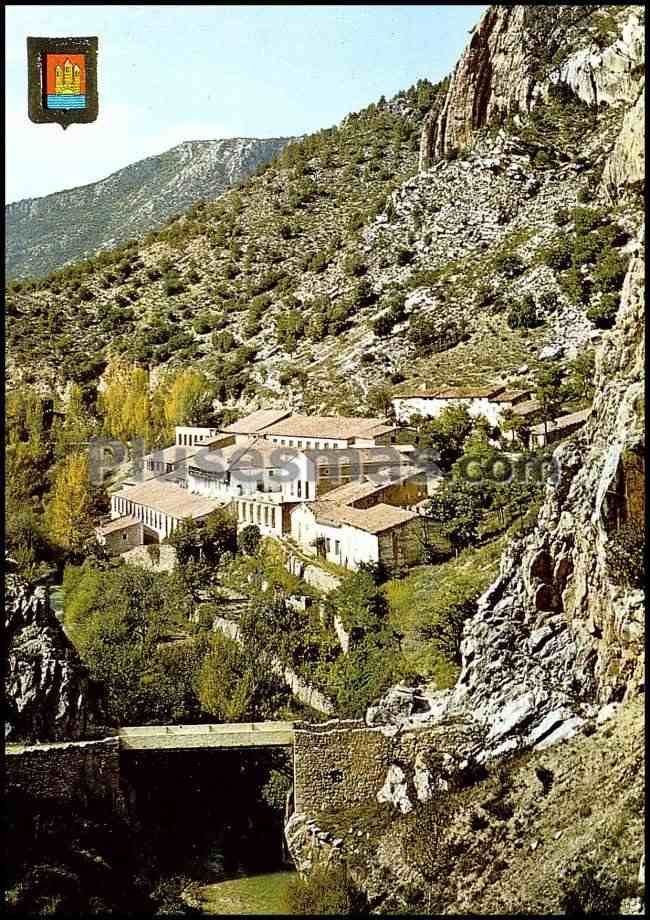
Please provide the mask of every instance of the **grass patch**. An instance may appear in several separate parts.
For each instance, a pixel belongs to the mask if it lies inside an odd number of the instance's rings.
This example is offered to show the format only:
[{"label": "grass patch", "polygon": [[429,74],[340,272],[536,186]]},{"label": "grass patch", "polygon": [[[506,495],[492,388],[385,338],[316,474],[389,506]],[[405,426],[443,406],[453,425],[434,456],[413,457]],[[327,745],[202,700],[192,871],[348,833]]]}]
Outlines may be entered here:
[{"label": "grass patch", "polygon": [[294,871],[283,871],[239,878],[201,887],[196,895],[203,913],[219,915],[286,915],[288,908],[286,896],[287,887],[296,875]]},{"label": "grass patch", "polygon": [[403,651],[409,665],[422,674],[433,679],[439,688],[453,687],[458,675],[458,666],[441,654],[434,643],[423,638],[422,632],[436,625],[446,614],[451,604],[461,602],[483,592],[495,578],[498,572],[498,563],[508,537],[502,536],[478,548],[467,548],[455,558],[438,565],[421,566],[412,570],[406,578],[387,582],[384,589],[390,606],[389,623],[404,634]]}]

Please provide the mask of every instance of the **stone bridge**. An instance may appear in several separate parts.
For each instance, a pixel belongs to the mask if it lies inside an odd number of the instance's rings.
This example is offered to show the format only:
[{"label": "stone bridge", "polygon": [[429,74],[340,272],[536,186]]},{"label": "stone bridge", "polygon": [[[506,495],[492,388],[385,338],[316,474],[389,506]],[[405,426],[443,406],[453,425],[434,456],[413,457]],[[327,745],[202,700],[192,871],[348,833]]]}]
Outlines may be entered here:
[{"label": "stone bridge", "polygon": [[121,750],[182,750],[198,748],[234,748],[291,747],[294,741],[293,722],[283,721],[266,721],[264,722],[185,725],[125,727],[118,730],[117,735]]},{"label": "stone bridge", "polygon": [[134,752],[152,753],[187,752],[186,756],[199,755],[202,750],[244,752],[267,748],[288,748],[293,764],[293,811],[316,814],[325,807],[341,809],[377,801],[378,794],[395,796],[391,786],[399,787],[414,803],[437,774],[452,773],[476,742],[464,726],[420,726],[401,731],[391,725],[368,725],[362,720],[335,720],[317,723],[284,721],[187,725],[133,726],[110,730],[103,736],[95,739],[26,745],[7,744],[5,761],[9,787],[18,786],[38,798],[84,798],[105,793],[118,799],[123,770]]}]

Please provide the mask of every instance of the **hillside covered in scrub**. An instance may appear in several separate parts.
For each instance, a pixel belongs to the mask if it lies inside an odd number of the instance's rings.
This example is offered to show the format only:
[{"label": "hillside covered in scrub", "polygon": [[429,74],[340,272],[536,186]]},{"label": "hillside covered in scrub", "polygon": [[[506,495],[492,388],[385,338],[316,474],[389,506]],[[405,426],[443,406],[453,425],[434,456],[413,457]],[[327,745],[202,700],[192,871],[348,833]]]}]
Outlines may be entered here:
[{"label": "hillside covered in scrub", "polygon": [[[637,7],[562,7],[545,26],[550,44],[533,49],[521,99],[495,95],[484,113],[468,114],[470,126],[452,131],[447,119],[449,80],[435,86],[424,80],[390,100],[381,99],[339,124],[293,143],[237,189],[212,202],[201,202],[158,232],[39,280],[10,284],[8,303],[9,377],[61,387],[69,378],[94,386],[110,352],[124,352],[145,366],[198,364],[206,371],[221,402],[242,408],[288,397],[308,409],[351,410],[378,382],[411,385],[424,379],[433,385],[483,383],[504,377],[521,383],[545,346],[571,357],[611,326],[640,213],[640,182],[631,181],[613,202],[611,151],[643,84],[642,11]],[[585,77],[580,41],[593,43],[595,80]],[[543,68],[539,62],[550,46],[556,50]],[[613,65],[624,70],[617,81],[609,71]]]},{"label": "hillside covered in scrub", "polygon": [[96,182],[37,198],[24,199],[5,205],[5,218],[7,227],[5,259],[7,278],[19,278],[39,276],[85,257],[123,244],[159,227],[172,216],[182,212],[199,199],[211,200],[246,177],[282,149],[289,138],[235,138],[207,141],[188,141],[162,153],[131,164]]}]

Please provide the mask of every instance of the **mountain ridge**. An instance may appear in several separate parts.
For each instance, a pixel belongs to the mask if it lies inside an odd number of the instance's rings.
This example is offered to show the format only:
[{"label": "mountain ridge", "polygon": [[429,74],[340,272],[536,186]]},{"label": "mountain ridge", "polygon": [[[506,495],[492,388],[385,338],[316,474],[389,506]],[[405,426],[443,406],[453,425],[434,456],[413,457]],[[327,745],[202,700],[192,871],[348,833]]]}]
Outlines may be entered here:
[{"label": "mountain ridge", "polygon": [[[6,269],[8,278],[42,274],[56,269],[67,263],[96,253],[158,228],[174,213],[185,209],[201,198],[214,199],[274,156],[291,139],[283,137],[262,139],[243,137],[208,140],[188,140],[157,154],[138,160],[112,172],[99,180],[34,198],[25,198],[5,205],[5,217],[7,224],[6,251]],[[100,222],[89,220],[88,209],[92,206],[101,210]],[[63,237],[57,232],[62,224],[66,227]]]}]

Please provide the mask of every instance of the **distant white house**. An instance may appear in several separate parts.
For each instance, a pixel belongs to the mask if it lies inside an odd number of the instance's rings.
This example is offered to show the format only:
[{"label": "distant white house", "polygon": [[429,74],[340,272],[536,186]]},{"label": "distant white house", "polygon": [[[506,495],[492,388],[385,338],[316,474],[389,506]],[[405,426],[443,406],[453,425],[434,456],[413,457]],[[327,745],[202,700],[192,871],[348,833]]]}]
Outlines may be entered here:
[{"label": "distant white house", "polygon": [[308,553],[353,570],[357,569],[361,563],[383,563],[388,569],[393,570],[409,566],[421,561],[423,552],[422,536],[424,519],[415,512],[381,503],[364,509],[341,505],[327,500],[320,500],[309,504],[303,503],[294,507],[290,513],[292,538]]},{"label": "distant white house", "polygon": [[530,397],[530,391],[507,389],[504,384],[485,387],[449,387],[433,389],[424,388],[397,395],[392,400],[396,418],[405,424],[417,415],[427,418],[437,418],[448,406],[465,406],[471,417],[484,417],[493,427],[501,427],[504,410],[512,408]]},{"label": "distant white house", "polygon": [[529,429],[530,435],[530,446],[539,448],[568,436],[583,426],[590,414],[592,408],[589,408],[562,416],[548,422],[546,426],[542,423],[534,425]]}]

